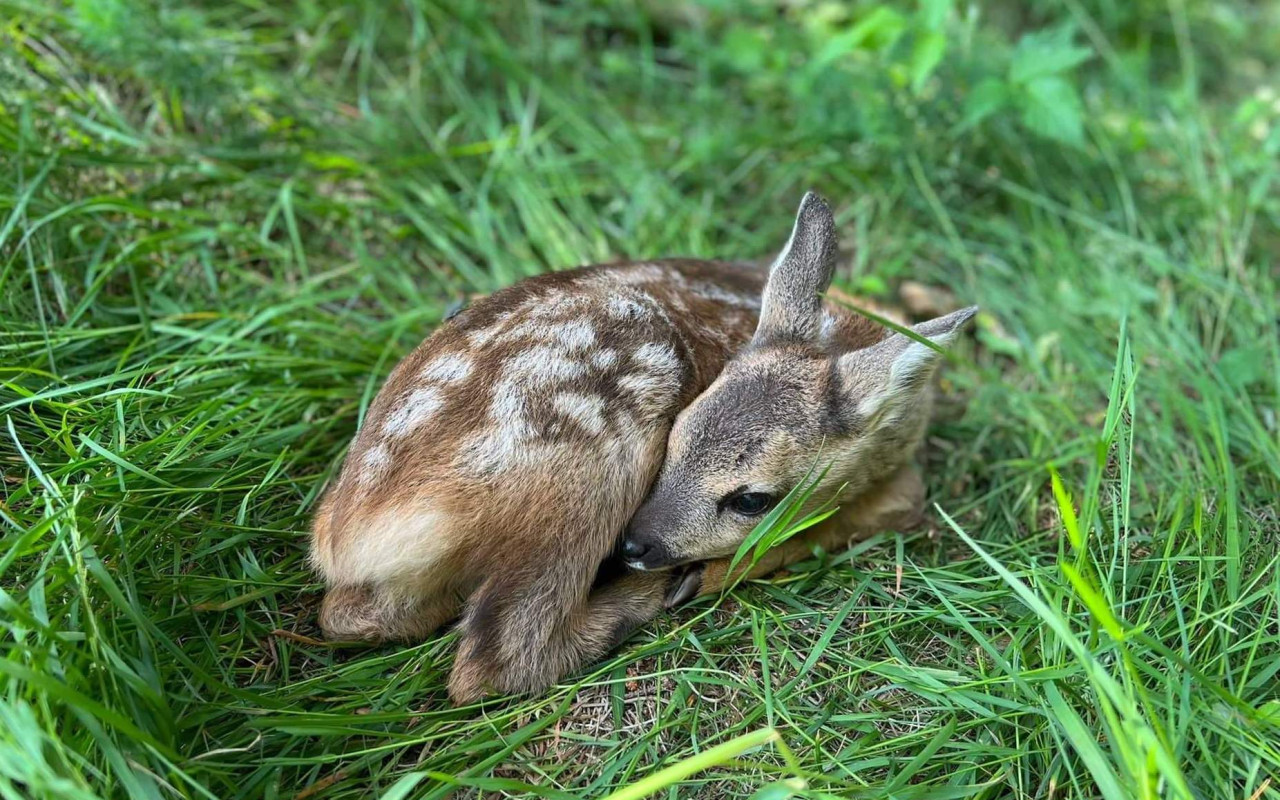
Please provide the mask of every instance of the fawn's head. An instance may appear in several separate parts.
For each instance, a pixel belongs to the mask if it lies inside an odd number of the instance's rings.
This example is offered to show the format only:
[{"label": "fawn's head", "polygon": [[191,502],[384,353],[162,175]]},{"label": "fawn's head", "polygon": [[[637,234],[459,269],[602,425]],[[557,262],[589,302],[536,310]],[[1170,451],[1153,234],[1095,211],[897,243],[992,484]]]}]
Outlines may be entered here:
[{"label": "fawn's head", "polygon": [[[749,346],[728,363],[718,379],[677,417],[669,439],[666,460],[650,494],[627,528],[622,555],[634,569],[656,569],[732,555],[763,516],[809,473],[814,464],[831,465],[812,495],[814,504],[828,500],[843,484],[852,498],[891,475],[915,454],[931,410],[931,378],[940,360],[941,352],[894,331],[869,347],[844,352],[831,334],[820,296],[831,282],[836,254],[835,226],[829,206],[817,194],[805,194],[790,239],[772,266],[764,292],[758,328]],[[978,309],[972,307],[920,324],[912,330],[938,347],[945,347]]]}]

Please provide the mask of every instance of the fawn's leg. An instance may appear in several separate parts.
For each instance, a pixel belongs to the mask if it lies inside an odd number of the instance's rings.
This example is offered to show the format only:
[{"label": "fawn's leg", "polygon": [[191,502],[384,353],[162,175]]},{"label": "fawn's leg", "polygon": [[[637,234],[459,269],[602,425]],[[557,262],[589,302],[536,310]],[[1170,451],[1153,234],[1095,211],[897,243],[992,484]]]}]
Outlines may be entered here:
[{"label": "fawn's leg", "polygon": [[494,648],[485,649],[486,636],[464,632],[449,688],[451,700],[459,704],[475,701],[490,691],[501,693],[521,693],[542,690],[560,678],[603,656],[623,641],[637,628],[660,614],[673,577],[671,573],[628,573],[595,587],[583,603],[575,604],[566,615],[561,607],[526,610],[535,617],[521,631],[510,625],[491,626],[506,632],[489,631],[492,635],[516,637],[515,641],[528,648],[520,657]]},{"label": "fawn's leg", "polygon": [[[484,579],[468,599],[460,627],[462,635],[449,683],[449,694],[455,703],[471,702],[492,691],[507,694],[539,691],[608,651],[629,630],[660,611],[666,577],[618,579],[596,587],[597,574],[614,549],[622,531],[656,471],[664,441],[657,433],[632,463],[588,462],[587,467],[598,472],[564,480],[558,474],[545,476],[545,488],[525,493],[543,498],[536,507],[527,507],[528,520],[519,535],[509,534],[503,540],[519,543],[490,551]],[[585,496],[577,486],[593,487]]]},{"label": "fawn's leg", "polygon": [[397,595],[383,588],[361,585],[332,587],[325,594],[319,613],[319,624],[327,639],[341,641],[421,641],[459,613],[462,602],[455,596],[447,592],[428,598],[413,594]]}]

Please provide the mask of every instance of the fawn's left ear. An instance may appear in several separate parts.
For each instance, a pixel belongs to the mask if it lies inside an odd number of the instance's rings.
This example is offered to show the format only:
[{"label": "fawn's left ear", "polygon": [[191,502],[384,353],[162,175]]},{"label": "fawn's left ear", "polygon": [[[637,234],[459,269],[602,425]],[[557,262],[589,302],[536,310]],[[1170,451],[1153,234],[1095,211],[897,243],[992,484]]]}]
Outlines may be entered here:
[{"label": "fawn's left ear", "polygon": [[842,395],[849,404],[848,413],[864,424],[876,419],[890,420],[901,416],[922,398],[933,374],[942,359],[943,353],[978,310],[976,305],[913,326],[912,331],[936,346],[930,347],[901,333],[894,332],[876,345],[839,356],[838,368],[843,391]]},{"label": "fawn's left ear", "polygon": [[753,344],[767,344],[789,341],[816,342],[820,336],[822,305],[820,294],[826,290],[832,280],[837,250],[835,227],[832,213],[826,201],[814,192],[807,192],[801,202],[790,239],[773,264],[763,293],[761,313]]}]

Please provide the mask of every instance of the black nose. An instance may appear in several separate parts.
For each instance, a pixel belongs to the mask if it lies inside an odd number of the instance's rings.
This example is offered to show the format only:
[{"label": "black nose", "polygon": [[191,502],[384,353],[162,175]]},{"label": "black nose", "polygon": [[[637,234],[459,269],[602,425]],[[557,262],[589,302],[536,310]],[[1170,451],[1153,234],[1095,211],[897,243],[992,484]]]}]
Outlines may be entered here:
[{"label": "black nose", "polygon": [[641,558],[650,550],[649,546],[636,541],[633,539],[628,538],[623,541],[621,553],[626,560],[636,560]]}]

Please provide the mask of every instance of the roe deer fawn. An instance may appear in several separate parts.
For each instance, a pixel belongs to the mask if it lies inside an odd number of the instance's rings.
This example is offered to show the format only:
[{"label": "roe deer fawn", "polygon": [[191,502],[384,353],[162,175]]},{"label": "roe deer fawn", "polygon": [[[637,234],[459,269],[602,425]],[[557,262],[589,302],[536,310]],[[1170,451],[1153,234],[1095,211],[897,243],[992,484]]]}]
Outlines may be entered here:
[{"label": "roe deer fawn", "polygon": [[[319,619],[327,637],[378,640],[421,640],[461,612],[459,651],[449,681],[450,697],[461,704],[491,692],[536,692],[619,643],[632,630],[695,591],[716,591],[727,577],[724,559],[690,571],[651,571],[665,566],[727,555],[751,526],[753,494],[778,495],[812,462],[822,436],[849,444],[837,478],[854,486],[857,529],[876,530],[904,519],[919,505],[919,482],[903,471],[927,416],[925,379],[937,359],[897,340],[873,321],[821,302],[835,258],[834,225],[826,203],[812,193],[803,200],[790,241],[767,275],[751,266],[710,261],[668,260],[583,268],[528,279],[475,303],[444,324],[395,368],[375,400],[314,520],[312,560],[328,584]],[[788,543],[756,570],[775,568],[805,555],[802,543]],[[867,463],[874,451],[856,440],[897,449],[883,465]],[[622,554],[632,569],[603,571],[626,531]],[[876,387],[891,387],[872,414]],[[760,394],[777,392],[778,408]],[[733,520],[716,524],[704,512]]]}]

